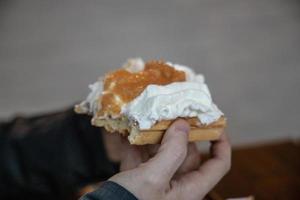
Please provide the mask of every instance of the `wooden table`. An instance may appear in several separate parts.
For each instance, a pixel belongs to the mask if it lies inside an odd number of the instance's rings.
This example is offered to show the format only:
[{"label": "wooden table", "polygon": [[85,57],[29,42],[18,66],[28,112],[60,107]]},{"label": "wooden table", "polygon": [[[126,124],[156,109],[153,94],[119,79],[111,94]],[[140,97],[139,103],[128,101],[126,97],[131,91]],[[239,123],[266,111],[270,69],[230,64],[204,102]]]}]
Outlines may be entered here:
[{"label": "wooden table", "polygon": [[300,199],[300,142],[283,141],[285,142],[282,142],[245,148],[247,147],[235,149],[233,151],[232,169],[216,187],[213,192],[215,195],[222,197],[221,199],[254,195],[255,199],[262,200],[280,199],[281,200]]}]

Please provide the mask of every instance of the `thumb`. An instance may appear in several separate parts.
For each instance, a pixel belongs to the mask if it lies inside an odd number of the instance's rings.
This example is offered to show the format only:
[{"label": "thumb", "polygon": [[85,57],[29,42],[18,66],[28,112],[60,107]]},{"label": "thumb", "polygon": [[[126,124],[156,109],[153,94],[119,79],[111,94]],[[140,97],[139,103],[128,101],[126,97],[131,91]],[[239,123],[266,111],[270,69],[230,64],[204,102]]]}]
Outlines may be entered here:
[{"label": "thumb", "polygon": [[144,165],[147,167],[147,172],[151,174],[151,177],[155,176],[158,180],[162,180],[167,182],[171,180],[171,179],[186,157],[188,144],[188,134],[190,129],[189,125],[185,120],[179,119],[174,122],[168,129],[164,135],[162,142],[157,154]]}]

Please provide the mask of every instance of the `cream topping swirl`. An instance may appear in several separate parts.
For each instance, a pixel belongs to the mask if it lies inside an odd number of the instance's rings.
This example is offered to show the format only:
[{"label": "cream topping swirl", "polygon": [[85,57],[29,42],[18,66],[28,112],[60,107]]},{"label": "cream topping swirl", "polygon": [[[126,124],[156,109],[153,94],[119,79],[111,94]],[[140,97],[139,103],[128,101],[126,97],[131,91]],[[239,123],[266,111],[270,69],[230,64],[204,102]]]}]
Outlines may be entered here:
[{"label": "cream topping swirl", "polygon": [[223,114],[212,101],[210,93],[206,84],[198,82],[177,82],[162,86],[156,85],[148,85],[146,89],[136,98],[128,104],[122,107],[122,114],[126,115],[131,120],[137,121],[140,129],[149,129],[158,121],[175,119],[178,117],[198,117],[202,124],[209,124],[220,118]]}]

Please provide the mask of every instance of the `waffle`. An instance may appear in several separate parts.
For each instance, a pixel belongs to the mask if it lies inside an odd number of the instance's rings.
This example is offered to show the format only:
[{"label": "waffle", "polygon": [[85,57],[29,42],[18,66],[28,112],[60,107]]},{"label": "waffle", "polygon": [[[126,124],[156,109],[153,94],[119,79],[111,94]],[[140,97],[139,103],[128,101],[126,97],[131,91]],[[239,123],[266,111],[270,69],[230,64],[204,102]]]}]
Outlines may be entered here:
[{"label": "waffle", "polygon": [[[136,121],[130,120],[125,116],[121,114],[122,107],[130,102],[140,95],[148,85],[152,84],[157,85],[166,85],[175,82],[181,82],[186,81],[186,75],[184,71],[178,70],[162,61],[152,61],[145,63],[143,69],[137,72],[131,72],[123,68],[107,74],[106,75],[103,80],[103,88],[102,95],[96,100],[97,102],[96,110],[93,114],[92,125],[105,128],[109,132],[116,132],[128,137],[129,143],[138,145],[151,144],[156,144],[160,142],[164,133],[168,128],[176,119],[168,120],[163,120],[156,123],[148,129],[140,129],[138,124]],[[191,118],[183,118],[189,123],[191,127],[189,135],[189,141],[210,140],[217,140],[220,136],[226,125],[226,120],[223,116],[216,121],[208,125],[205,125],[200,122],[198,118],[193,117]],[[81,104],[75,106],[75,111],[78,113],[87,113],[86,109],[82,108]]]}]

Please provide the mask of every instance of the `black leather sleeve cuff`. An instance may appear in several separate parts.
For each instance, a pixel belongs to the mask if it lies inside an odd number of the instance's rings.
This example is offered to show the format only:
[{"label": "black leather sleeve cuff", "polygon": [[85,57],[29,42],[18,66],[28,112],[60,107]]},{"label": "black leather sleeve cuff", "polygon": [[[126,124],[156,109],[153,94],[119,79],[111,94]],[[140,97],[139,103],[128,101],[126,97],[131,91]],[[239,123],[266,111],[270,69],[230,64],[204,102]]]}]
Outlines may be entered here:
[{"label": "black leather sleeve cuff", "polygon": [[102,186],[93,192],[87,194],[80,198],[80,200],[137,200],[137,198],[130,192],[126,189],[120,185],[114,182],[110,181],[106,181]]}]

